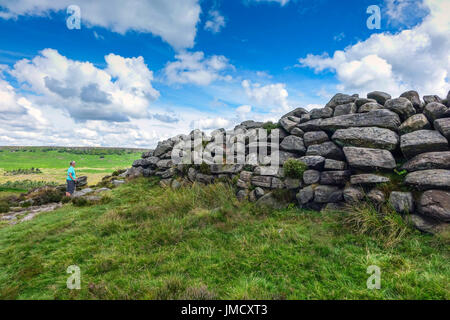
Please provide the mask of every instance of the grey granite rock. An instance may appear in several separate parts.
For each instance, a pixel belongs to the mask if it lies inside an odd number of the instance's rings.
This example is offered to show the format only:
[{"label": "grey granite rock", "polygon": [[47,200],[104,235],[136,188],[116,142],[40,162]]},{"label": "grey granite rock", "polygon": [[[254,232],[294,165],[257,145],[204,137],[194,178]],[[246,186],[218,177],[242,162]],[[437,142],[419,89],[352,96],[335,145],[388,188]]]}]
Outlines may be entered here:
[{"label": "grey granite rock", "polygon": [[370,170],[384,169],[388,170],[392,170],[396,167],[396,163],[394,158],[390,152],[386,150],[376,149],[363,148],[351,147],[344,147],[343,150],[344,152],[350,167],[357,169]]},{"label": "grey granite rock", "polygon": [[375,127],[366,127],[364,128],[358,128],[340,129],[335,132],[332,137],[332,140],[340,146],[348,146],[361,147],[391,150],[395,150],[399,142],[399,137],[396,133],[388,129],[381,128]]},{"label": "grey granite rock", "polygon": [[416,188],[420,190],[435,189],[450,189],[450,170],[436,169],[431,170],[425,170],[413,172],[408,174],[405,178],[405,184]]},{"label": "grey granite rock", "polygon": [[418,130],[401,136],[400,143],[400,147],[403,153],[406,158],[411,158],[416,155],[421,153],[443,151],[448,151],[448,144],[447,139],[443,136],[437,131],[431,130]]},{"label": "grey granite rock", "polygon": [[450,151],[446,151],[442,152],[434,152],[424,153],[417,155],[405,163],[401,168],[410,172],[422,170],[437,169],[450,169]]}]

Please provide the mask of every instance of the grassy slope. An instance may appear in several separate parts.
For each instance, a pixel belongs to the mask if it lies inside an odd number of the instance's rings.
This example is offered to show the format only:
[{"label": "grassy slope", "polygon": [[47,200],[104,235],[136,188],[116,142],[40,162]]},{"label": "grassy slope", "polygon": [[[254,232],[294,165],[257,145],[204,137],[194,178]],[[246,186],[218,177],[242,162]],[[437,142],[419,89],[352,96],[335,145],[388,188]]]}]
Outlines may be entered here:
[{"label": "grassy slope", "polygon": [[[36,152],[26,152],[22,151],[16,152],[12,152],[8,149],[4,149],[0,154],[0,184],[9,181],[18,181],[28,179],[34,181],[44,181],[65,183],[66,171],[71,160],[77,161],[77,172],[78,176],[87,175],[89,183],[95,183],[101,180],[102,177],[111,173],[115,170],[129,167],[134,160],[140,157],[141,152],[125,153],[121,155],[113,154],[104,156],[104,159],[100,159],[98,155],[75,154],[70,152],[59,153],[58,151],[54,150],[46,152],[41,151],[46,148],[32,147],[24,149],[27,150],[33,149]],[[32,168],[40,168],[43,173],[39,174],[4,176],[4,170],[10,170],[22,168]]]},{"label": "grassy slope", "polygon": [[[0,298],[61,299],[161,299],[184,298],[273,299],[433,299],[449,299],[449,254],[442,239],[413,232],[391,248],[381,239],[353,233],[341,225],[341,214],[308,212],[295,209],[276,211],[255,208],[253,204],[237,202],[230,188],[221,184],[204,187],[196,186],[175,191],[160,189],[155,181],[139,180],[114,190],[105,204],[77,209],[69,205],[54,212],[42,214],[32,221],[0,229]],[[74,264],[81,268],[82,287],[80,291],[66,289],[66,267]],[[381,266],[382,290],[366,290],[366,269],[370,265]]]}]

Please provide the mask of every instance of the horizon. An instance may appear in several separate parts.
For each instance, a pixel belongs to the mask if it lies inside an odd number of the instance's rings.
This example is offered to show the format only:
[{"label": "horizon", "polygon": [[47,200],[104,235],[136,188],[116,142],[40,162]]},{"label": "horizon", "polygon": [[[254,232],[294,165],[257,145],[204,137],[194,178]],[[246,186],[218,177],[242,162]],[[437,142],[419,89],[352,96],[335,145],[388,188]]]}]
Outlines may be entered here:
[{"label": "horizon", "polygon": [[417,90],[421,96],[437,94],[444,98],[450,88],[450,19],[446,13],[450,11],[450,2],[443,0],[395,0],[363,1],[253,0],[222,1],[210,0],[127,2],[127,11],[119,2],[59,1],[55,3],[0,0],[0,112],[0,146],[68,146],[153,149],[159,141],[197,129],[208,132],[220,128],[229,129],[246,120],[277,122],[282,115],[298,107],[310,109],[322,107],[337,93],[358,94],[363,98],[370,91],[385,91],[395,97],[408,90]]}]

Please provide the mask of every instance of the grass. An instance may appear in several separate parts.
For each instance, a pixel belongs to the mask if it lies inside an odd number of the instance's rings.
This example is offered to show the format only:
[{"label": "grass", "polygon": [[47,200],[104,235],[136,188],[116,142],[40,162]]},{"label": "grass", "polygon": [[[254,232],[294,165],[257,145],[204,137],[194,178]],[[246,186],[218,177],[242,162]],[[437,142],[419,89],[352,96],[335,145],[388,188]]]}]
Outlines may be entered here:
[{"label": "grass", "polygon": [[[109,174],[118,169],[130,167],[133,161],[139,158],[142,152],[141,150],[121,149],[113,149],[111,150],[99,148],[78,148],[42,147],[1,147],[0,158],[0,184],[28,179],[34,181],[38,181],[55,182],[61,184],[65,184],[66,172],[70,161],[75,160],[77,163],[77,176],[88,176],[88,180],[89,184],[94,184],[100,181],[102,177]],[[28,168],[34,167],[40,169],[43,173],[34,175],[24,174],[19,174],[11,176],[4,175],[9,171],[16,170],[23,167]]]},{"label": "grass", "polygon": [[[258,299],[450,299],[448,279],[450,275],[448,244],[441,238],[424,235],[410,229],[393,243],[380,232],[366,232],[351,226],[343,219],[349,214],[336,212],[320,213],[291,208],[277,211],[257,207],[250,203],[236,201],[233,188],[225,184],[218,184],[169,190],[161,189],[157,180],[139,179],[111,191],[100,205],[75,207],[70,204],[53,212],[43,213],[31,221],[0,228],[0,297],[4,299]],[[367,269],[371,264],[381,267],[381,290],[366,289]],[[81,290],[66,289],[67,269],[72,264],[81,268]]]}]

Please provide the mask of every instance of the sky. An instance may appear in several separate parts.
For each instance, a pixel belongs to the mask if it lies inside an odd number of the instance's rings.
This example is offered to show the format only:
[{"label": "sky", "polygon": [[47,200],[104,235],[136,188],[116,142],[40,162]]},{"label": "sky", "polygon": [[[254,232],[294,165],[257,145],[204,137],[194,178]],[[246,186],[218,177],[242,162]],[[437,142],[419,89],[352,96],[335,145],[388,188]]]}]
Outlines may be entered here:
[{"label": "sky", "polygon": [[[420,95],[436,94],[446,98],[450,85],[450,0],[148,0],[15,0],[0,0],[0,145],[98,146],[152,148],[161,140],[199,128],[205,131],[221,128],[228,129],[245,120],[276,121],[284,114],[297,107],[310,109],[323,107],[336,92],[364,95],[373,90],[385,91],[395,97],[408,90],[417,90]],[[369,28],[375,20],[370,5],[379,7],[379,28]]]}]

